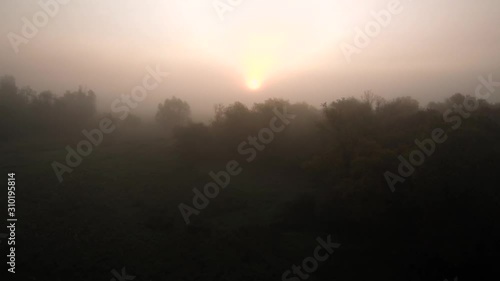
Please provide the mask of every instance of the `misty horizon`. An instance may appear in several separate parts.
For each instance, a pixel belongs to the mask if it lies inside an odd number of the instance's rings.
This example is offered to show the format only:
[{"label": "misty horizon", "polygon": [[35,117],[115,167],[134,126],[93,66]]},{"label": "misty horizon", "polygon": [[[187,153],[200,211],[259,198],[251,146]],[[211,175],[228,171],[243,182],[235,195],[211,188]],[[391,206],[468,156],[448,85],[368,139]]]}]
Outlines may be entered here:
[{"label": "misty horizon", "polygon": [[312,0],[0,0],[0,139],[0,176],[5,180],[0,199],[3,214],[0,232],[1,280],[11,281],[130,281],[153,280],[212,281],[356,281],[360,280],[415,281],[488,281],[496,278],[500,259],[500,190],[497,185],[500,159],[500,0]]},{"label": "misty horizon", "polygon": [[[123,5],[114,6],[113,1],[70,1],[26,44],[20,44],[17,56],[8,37],[0,43],[0,63],[3,67],[2,75],[13,75],[21,86],[29,86],[39,92],[49,90],[59,95],[82,86],[97,92],[99,111],[107,111],[112,100],[132,89],[142,77],[145,67],[158,64],[171,74],[171,78],[154,91],[136,112],[139,116],[152,117],[159,103],[171,96],[178,96],[189,102],[194,112],[203,120],[211,114],[213,105],[220,103],[227,104],[240,101],[248,105],[271,98],[282,98],[295,102],[307,102],[316,106],[324,102],[344,97],[359,97],[367,89],[387,99],[403,96],[412,96],[423,104],[445,98],[455,93],[472,94],[478,76],[489,74],[499,76],[500,57],[497,52],[500,47],[499,31],[495,24],[500,4],[492,0],[483,1],[478,5],[465,1],[418,2],[400,1],[402,9],[361,54],[354,54],[351,64],[346,61],[341,48],[343,43],[352,44],[356,34],[355,30],[374,20],[373,14],[385,9],[390,1],[345,1],[317,1],[312,5],[287,1],[285,14],[281,11],[282,3],[267,3],[256,1],[244,1],[233,10],[225,13],[223,22],[209,1],[151,1],[128,1]],[[15,2],[1,2],[2,32],[21,34],[24,16],[29,20],[41,7]],[[247,85],[251,70],[258,67],[262,87],[258,91],[249,90]],[[296,21],[297,17],[310,20],[299,27]],[[92,22],[84,21],[88,17],[93,18]],[[248,60],[259,60],[258,65]]]}]

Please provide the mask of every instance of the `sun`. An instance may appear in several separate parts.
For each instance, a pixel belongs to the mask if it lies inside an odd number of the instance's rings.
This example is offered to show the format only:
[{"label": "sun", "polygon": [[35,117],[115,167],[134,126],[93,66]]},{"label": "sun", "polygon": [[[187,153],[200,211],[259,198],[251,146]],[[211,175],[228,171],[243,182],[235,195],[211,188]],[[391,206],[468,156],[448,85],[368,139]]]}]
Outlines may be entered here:
[{"label": "sun", "polygon": [[260,80],[256,79],[251,79],[247,81],[247,87],[251,90],[255,91],[261,88],[262,84]]}]

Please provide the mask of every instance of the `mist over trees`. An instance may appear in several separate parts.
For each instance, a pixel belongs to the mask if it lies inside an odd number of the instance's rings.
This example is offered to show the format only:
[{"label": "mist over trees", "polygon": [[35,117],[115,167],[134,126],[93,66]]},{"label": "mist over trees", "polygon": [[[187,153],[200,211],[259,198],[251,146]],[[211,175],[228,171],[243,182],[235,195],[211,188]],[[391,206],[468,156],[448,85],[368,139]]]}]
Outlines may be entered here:
[{"label": "mist over trees", "polygon": [[[424,106],[410,96],[387,100],[367,90],[360,98],[342,98],[325,103],[318,108],[306,103],[294,103],[281,99],[271,99],[249,106],[239,102],[227,105],[215,104],[213,119],[205,123],[192,121],[189,103],[173,96],[159,105],[154,119],[164,137],[145,139],[124,154],[132,157],[116,162],[123,170],[142,162],[143,177],[147,179],[148,194],[129,188],[144,198],[137,205],[152,202],[161,205],[158,195],[175,187],[188,194],[193,187],[183,184],[189,177],[199,182],[204,167],[215,167],[229,160],[251,157],[252,153],[239,149],[241,143],[269,124],[277,107],[297,116],[270,144],[259,143],[251,148],[259,152],[244,170],[250,179],[238,181],[235,185],[249,187],[235,190],[246,196],[263,181],[273,192],[274,199],[284,203],[266,215],[265,229],[255,226],[239,227],[229,230],[228,237],[239,237],[236,243],[265,243],[267,238],[286,233],[305,233],[314,230],[336,233],[343,244],[358,243],[359,252],[345,252],[345,258],[378,268],[391,265],[391,274],[398,277],[411,276],[410,280],[437,280],[452,271],[460,270],[463,276],[487,276],[500,258],[500,227],[496,215],[500,213],[498,181],[498,165],[500,157],[500,105],[461,94],[454,94],[444,101],[436,101]],[[37,93],[28,87],[19,88],[11,75],[0,78],[0,142],[14,140],[33,139],[37,136],[63,137],[93,126],[101,116],[111,116],[111,113],[98,113],[96,109],[97,94],[82,88],[58,96],[49,91]],[[211,239],[225,243],[225,236],[217,236],[222,230],[204,221],[247,208],[248,200],[229,196],[220,199],[206,217],[200,216],[188,227],[169,217],[147,222],[145,228],[153,231],[177,228],[196,242],[202,234],[211,235]],[[421,149],[416,142],[428,139],[436,128],[442,128],[448,137],[445,143],[435,145],[432,153],[426,154],[424,165],[414,165],[412,174],[396,183],[396,192],[391,192],[385,174],[388,170],[397,173],[401,156],[407,160],[413,151]],[[132,131],[148,125],[137,116],[131,115],[122,123]],[[251,259],[235,250],[227,260]],[[175,164],[168,173],[162,163],[171,156]],[[324,266],[321,275],[326,276],[341,269]],[[180,269],[182,273],[197,271],[187,265]],[[121,157],[118,153],[109,152],[108,160]],[[272,277],[272,270],[266,267],[261,274]],[[476,104],[473,111],[468,111],[465,102]],[[363,272],[353,273],[351,269],[347,275],[363,276]],[[120,181],[114,178],[105,177],[104,181]],[[150,215],[155,218],[159,216],[155,210]],[[249,227],[253,236],[246,237]],[[252,262],[258,264],[262,262],[256,258]],[[78,177],[78,169],[71,176]],[[187,175],[176,179],[176,174]],[[164,172],[170,178],[162,178]]]},{"label": "mist over trees", "polygon": [[75,91],[68,91],[62,96],[57,96],[53,93],[49,91],[37,92],[28,87],[19,89],[13,76],[2,76],[0,80],[0,140],[5,140],[18,137],[29,137],[35,135],[44,135],[49,134],[60,135],[74,132],[80,130],[96,113],[96,96],[93,91],[80,88]]},{"label": "mist over trees", "polygon": [[190,107],[188,103],[174,96],[170,99],[166,99],[163,103],[159,104],[157,112],[155,118],[158,123],[168,131],[170,131],[179,126],[187,126],[191,121],[191,112]]}]

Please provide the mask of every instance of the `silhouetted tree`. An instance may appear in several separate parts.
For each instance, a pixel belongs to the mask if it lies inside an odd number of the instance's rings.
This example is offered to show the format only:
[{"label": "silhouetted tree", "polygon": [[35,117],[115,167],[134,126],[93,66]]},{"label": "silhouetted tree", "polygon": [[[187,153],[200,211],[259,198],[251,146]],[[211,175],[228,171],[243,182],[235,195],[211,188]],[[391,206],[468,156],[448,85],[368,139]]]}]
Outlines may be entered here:
[{"label": "silhouetted tree", "polygon": [[168,131],[170,132],[173,129],[178,126],[186,126],[191,123],[191,114],[190,107],[188,103],[174,96],[170,99],[166,99],[164,102],[159,104],[158,110],[156,116],[156,121]]}]

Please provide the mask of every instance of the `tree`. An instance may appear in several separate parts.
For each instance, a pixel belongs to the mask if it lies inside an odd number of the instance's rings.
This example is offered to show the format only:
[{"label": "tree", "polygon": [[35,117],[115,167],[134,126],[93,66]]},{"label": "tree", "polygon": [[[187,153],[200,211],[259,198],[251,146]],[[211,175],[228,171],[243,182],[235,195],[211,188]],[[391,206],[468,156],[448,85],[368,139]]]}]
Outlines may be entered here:
[{"label": "tree", "polygon": [[372,90],[368,90],[366,91],[365,91],[361,98],[361,101],[366,103],[370,105],[370,107],[376,110],[378,110],[382,105],[386,103],[385,99],[384,98],[374,94]]},{"label": "tree", "polygon": [[174,96],[170,99],[166,99],[164,103],[160,103],[158,109],[156,116],[156,121],[161,125],[167,130],[170,131],[176,127],[182,127],[186,126],[191,123],[191,112],[190,107],[188,103]]}]

